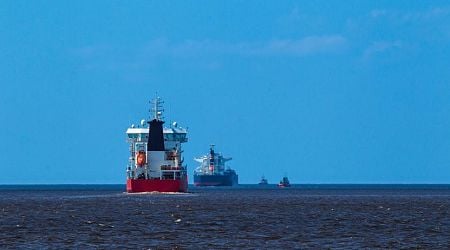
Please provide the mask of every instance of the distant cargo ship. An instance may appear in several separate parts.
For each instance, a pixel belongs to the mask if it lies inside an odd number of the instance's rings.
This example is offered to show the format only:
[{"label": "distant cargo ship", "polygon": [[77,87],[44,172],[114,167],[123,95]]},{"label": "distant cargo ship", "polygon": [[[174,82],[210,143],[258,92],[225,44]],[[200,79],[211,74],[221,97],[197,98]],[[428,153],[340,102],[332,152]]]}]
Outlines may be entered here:
[{"label": "distant cargo ship", "polygon": [[130,145],[130,155],[127,170],[127,183],[126,188],[128,193],[143,192],[187,192],[188,183],[187,176],[187,166],[183,164],[181,144],[187,142],[187,130],[178,126],[175,121],[170,128],[163,127],[164,122],[162,118],[162,100],[158,97],[152,101],[153,120],[149,121],[147,127],[145,119],[141,121],[141,127],[132,125],[127,130],[127,140]]},{"label": "distant cargo ship", "polygon": [[211,145],[209,154],[195,159],[196,161],[200,163],[200,166],[195,169],[194,174],[194,186],[233,186],[238,184],[238,176],[235,171],[225,166],[225,162],[229,161],[233,158],[224,158],[222,154],[214,152],[214,145]]},{"label": "distant cargo ship", "polygon": [[260,182],[257,184],[262,185],[268,185],[268,181],[265,177],[264,174],[261,178]]}]

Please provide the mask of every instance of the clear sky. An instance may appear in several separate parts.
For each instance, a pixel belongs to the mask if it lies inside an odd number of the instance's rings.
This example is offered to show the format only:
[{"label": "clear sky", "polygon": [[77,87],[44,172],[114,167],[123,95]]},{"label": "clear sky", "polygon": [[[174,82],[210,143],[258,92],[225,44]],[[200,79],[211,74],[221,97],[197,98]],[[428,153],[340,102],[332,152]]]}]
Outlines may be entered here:
[{"label": "clear sky", "polygon": [[184,148],[191,181],[196,164],[192,159],[207,152],[210,143],[215,143],[217,150],[233,158],[229,165],[237,170],[241,183],[256,183],[264,173],[271,183],[278,182],[285,173],[293,183],[450,183],[450,1],[340,1],[89,1],[4,1],[0,2],[0,184],[61,183],[124,183],[128,152],[125,131],[129,125],[148,117],[148,102],[157,92],[165,100],[166,118],[189,128],[189,141]]}]

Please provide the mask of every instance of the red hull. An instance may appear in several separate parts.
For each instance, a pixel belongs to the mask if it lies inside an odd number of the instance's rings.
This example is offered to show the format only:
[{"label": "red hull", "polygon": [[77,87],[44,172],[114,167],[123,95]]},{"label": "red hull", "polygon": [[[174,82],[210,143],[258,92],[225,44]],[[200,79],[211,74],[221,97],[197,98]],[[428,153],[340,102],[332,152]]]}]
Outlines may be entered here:
[{"label": "red hull", "polygon": [[187,192],[187,179],[173,180],[163,180],[155,179],[151,180],[139,179],[127,179],[127,193],[146,192]]}]

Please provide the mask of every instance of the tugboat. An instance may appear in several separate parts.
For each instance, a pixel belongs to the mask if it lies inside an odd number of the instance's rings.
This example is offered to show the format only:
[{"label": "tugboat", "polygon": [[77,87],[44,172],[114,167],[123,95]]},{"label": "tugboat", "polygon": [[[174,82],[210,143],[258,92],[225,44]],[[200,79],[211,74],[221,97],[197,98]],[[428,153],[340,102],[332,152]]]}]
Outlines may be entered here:
[{"label": "tugboat", "polygon": [[289,187],[291,186],[289,181],[287,177],[286,176],[284,177],[283,178],[278,185],[278,187],[284,188],[285,187]]},{"label": "tugboat", "polygon": [[126,189],[128,193],[143,192],[187,192],[188,183],[187,176],[187,166],[183,164],[181,144],[187,142],[187,130],[178,126],[175,121],[170,128],[163,127],[164,122],[162,116],[162,100],[158,97],[152,101],[152,107],[153,119],[148,122],[148,127],[145,120],[141,120],[141,126],[136,127],[132,125],[126,131],[130,154],[128,165],[126,170],[127,176],[127,182]]},{"label": "tugboat", "polygon": [[227,158],[223,157],[221,153],[216,153],[214,150],[214,145],[211,145],[209,155],[208,155],[193,159],[201,164],[197,167],[194,172],[194,186],[234,186],[238,184],[238,176],[234,170],[228,167],[225,167],[225,162],[229,161],[232,159],[231,157]]},{"label": "tugboat", "polygon": [[268,181],[265,177],[264,174],[261,178],[260,183],[259,181],[259,185],[268,185]]}]

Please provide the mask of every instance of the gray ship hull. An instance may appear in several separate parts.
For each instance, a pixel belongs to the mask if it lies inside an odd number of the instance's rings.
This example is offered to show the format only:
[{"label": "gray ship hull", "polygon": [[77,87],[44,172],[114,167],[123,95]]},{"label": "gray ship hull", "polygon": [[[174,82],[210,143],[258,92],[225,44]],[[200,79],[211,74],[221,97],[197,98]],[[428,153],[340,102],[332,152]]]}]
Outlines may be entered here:
[{"label": "gray ship hull", "polygon": [[194,177],[194,185],[197,186],[233,186],[238,185],[238,175],[234,173],[229,173],[231,174],[219,175],[201,175],[195,174]]}]

